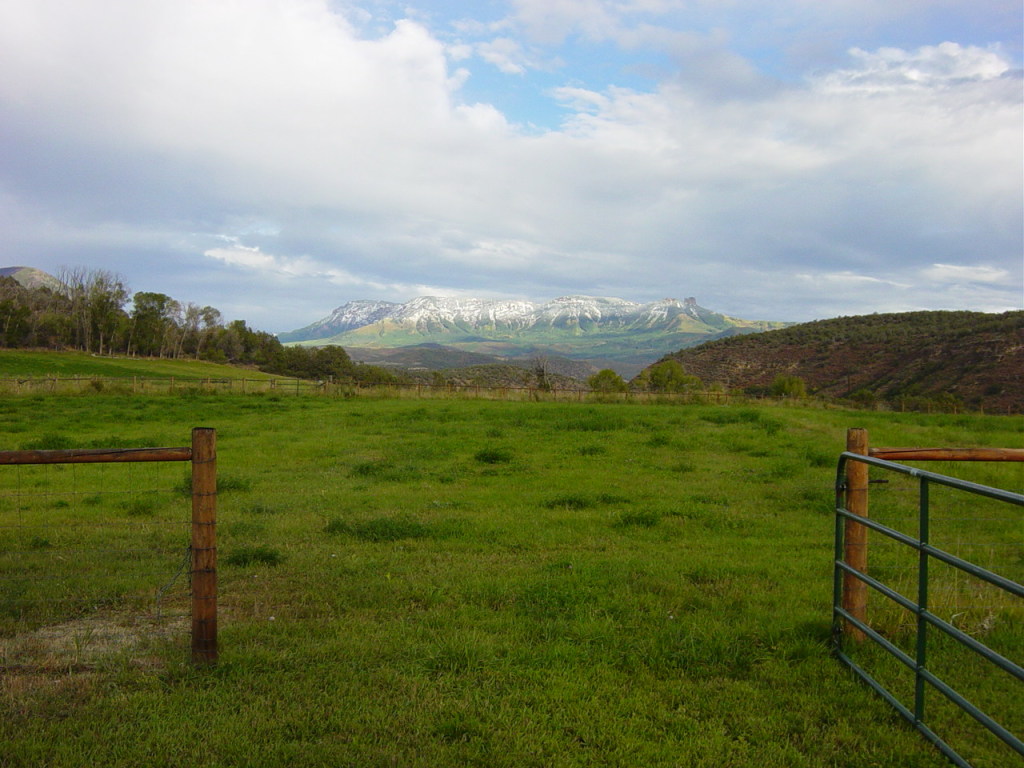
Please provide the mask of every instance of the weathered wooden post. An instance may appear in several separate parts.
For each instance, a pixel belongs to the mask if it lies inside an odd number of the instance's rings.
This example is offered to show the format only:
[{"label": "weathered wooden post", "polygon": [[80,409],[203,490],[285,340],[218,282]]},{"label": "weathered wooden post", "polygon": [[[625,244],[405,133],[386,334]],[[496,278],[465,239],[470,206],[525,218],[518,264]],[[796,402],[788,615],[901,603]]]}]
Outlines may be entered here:
[{"label": "weathered wooden post", "polygon": [[[846,508],[851,514],[863,517],[868,517],[869,466],[859,461],[847,461],[845,501]],[[868,527],[848,518],[845,522],[844,547],[844,561],[858,572],[867,573]],[[855,576],[844,572],[843,577],[842,608],[858,620],[866,623],[867,599],[867,585]],[[847,433],[847,452],[868,455],[869,451],[868,432],[862,428],[850,428]],[[867,638],[862,631],[852,626],[847,626],[849,637],[858,643]]]},{"label": "weathered wooden post", "polygon": [[192,563],[192,659],[194,664],[215,664],[217,660],[217,582],[216,559],[216,432],[213,428],[195,428],[192,432],[192,530],[191,541]]}]

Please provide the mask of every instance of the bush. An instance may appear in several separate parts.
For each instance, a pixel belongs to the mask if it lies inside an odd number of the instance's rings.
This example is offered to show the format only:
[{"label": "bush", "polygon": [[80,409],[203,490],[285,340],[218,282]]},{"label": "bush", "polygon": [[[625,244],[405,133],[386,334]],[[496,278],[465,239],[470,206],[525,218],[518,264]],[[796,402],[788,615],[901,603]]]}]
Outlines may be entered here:
[{"label": "bush", "polygon": [[794,376],[778,375],[772,383],[770,390],[770,394],[774,397],[785,397],[802,399],[807,397],[806,384],[802,378]]},{"label": "bush", "polygon": [[628,386],[621,376],[611,369],[603,369],[589,378],[587,382],[590,389],[596,392],[607,393],[619,393],[628,391]]},{"label": "bush", "polygon": [[686,374],[682,366],[678,361],[670,359],[658,363],[644,370],[638,378],[638,383],[645,389],[651,392],[664,393],[679,393],[701,391],[704,385],[698,377]]}]

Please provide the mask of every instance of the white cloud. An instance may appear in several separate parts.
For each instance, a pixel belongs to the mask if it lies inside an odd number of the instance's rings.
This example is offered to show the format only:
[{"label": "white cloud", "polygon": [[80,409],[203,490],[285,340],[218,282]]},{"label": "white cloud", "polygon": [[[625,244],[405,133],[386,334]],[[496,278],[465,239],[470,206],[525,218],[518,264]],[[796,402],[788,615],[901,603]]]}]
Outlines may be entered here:
[{"label": "white cloud", "polygon": [[593,39],[605,39],[618,25],[618,13],[614,3],[609,0],[512,0],[512,20],[523,28],[530,39],[545,44],[557,43],[576,30]]},{"label": "white cloud", "polygon": [[855,47],[849,52],[859,66],[832,72],[821,79],[821,86],[825,92],[854,91],[868,93],[890,92],[908,88],[922,90],[999,78],[1010,69],[1006,60],[995,51],[971,46],[964,47],[951,41],[935,46],[925,46],[913,51],[889,47],[870,52]]},{"label": "white cloud", "polygon": [[[618,285],[628,297],[699,292],[698,279],[725,300],[747,278],[754,290],[764,286],[763,265],[773,264],[783,276],[778,315],[838,284],[870,286],[906,296],[919,281],[985,283],[984,306],[1004,306],[1020,279],[1021,83],[1006,75],[1012,64],[999,49],[952,43],[904,48],[856,48],[841,65],[800,82],[772,83],[729,46],[731,34],[657,25],[658,17],[680,15],[683,3],[655,0],[517,0],[510,20],[460,27],[466,37],[454,42],[410,19],[371,36],[372,19],[338,15],[320,0],[109,0],[100,15],[90,4],[37,0],[0,6],[0,120],[10,136],[0,184],[17,209],[79,238],[69,218],[91,215],[91,232],[137,228],[182,248],[173,230],[219,233],[235,240],[194,246],[197,260],[262,279],[342,287],[350,298],[415,290],[546,295]],[[675,54],[679,69],[650,90],[571,81],[544,92],[565,109],[562,126],[530,133],[519,129],[493,104],[463,94],[482,56],[528,88],[543,45],[570,35]],[[20,216],[8,216],[8,242],[38,239]],[[786,12],[824,13],[794,2]]]},{"label": "white cloud", "polygon": [[477,45],[477,51],[484,60],[494,65],[501,71],[507,74],[524,74],[529,64],[528,58],[518,42],[509,38],[502,37]]},{"label": "white cloud", "polygon": [[963,265],[935,264],[922,271],[926,279],[940,283],[974,283],[1007,284],[1011,279],[1010,273],[1005,269],[984,265]]},{"label": "white cloud", "polygon": [[328,264],[320,263],[306,256],[293,257],[289,256],[279,256],[264,252],[258,247],[245,246],[237,242],[230,242],[232,238],[223,238],[229,241],[227,246],[208,249],[203,253],[207,257],[239,269],[255,274],[264,279],[279,280],[283,279],[290,280],[305,278],[324,280],[338,286],[358,286],[375,290],[385,289],[384,285],[359,278],[344,270]]},{"label": "white cloud", "polygon": [[332,285],[336,287],[361,291],[365,294],[400,296],[407,298],[425,294],[443,296],[469,294],[472,292],[425,284],[416,284],[397,282],[390,283],[364,279],[336,265],[305,256],[282,256],[264,252],[259,246],[246,246],[229,237],[221,237],[228,243],[224,246],[207,249],[204,256],[222,263],[251,278],[281,286],[282,282],[288,284],[289,289],[302,291],[315,283]]},{"label": "white cloud", "polygon": [[877,287],[882,286],[889,286],[897,288],[910,288],[910,284],[896,282],[868,275],[857,274],[847,271],[814,274],[808,273],[795,274],[796,279],[811,285],[816,289],[834,290],[852,286]]},{"label": "white cloud", "polygon": [[265,269],[270,268],[276,271],[282,271],[272,255],[262,253],[259,248],[250,248],[239,245],[234,245],[229,247],[209,249],[204,255],[218,260],[230,265],[256,269]]}]

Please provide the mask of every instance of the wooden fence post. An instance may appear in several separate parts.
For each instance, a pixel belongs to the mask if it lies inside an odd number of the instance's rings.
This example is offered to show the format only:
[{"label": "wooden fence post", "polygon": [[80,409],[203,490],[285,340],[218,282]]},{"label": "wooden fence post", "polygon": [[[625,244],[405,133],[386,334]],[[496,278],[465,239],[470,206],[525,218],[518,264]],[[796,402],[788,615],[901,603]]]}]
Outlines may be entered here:
[{"label": "wooden fence post", "polygon": [[[869,466],[863,462],[848,461],[845,500],[846,509],[852,514],[864,517],[868,517]],[[854,569],[862,573],[867,573],[868,528],[848,518],[845,522],[844,547],[844,561]],[[842,607],[852,616],[862,622],[866,622],[867,596],[868,586],[850,573],[843,573]],[[862,428],[850,428],[847,433],[847,452],[868,455],[869,451],[868,432]],[[849,625],[846,630],[854,641],[861,642],[867,638],[862,631]]]},{"label": "wooden fence post", "polygon": [[192,570],[192,658],[194,664],[215,664],[217,660],[217,584],[216,559],[216,430],[209,428],[195,428],[192,432],[192,534],[191,538]]}]

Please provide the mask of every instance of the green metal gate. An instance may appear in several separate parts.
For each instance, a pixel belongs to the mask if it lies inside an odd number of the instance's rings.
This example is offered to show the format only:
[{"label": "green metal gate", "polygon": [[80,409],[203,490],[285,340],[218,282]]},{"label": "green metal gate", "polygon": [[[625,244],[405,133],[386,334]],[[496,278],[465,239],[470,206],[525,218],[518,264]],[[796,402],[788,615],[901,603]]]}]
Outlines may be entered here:
[{"label": "green metal gate", "polygon": [[[928,665],[928,636],[935,631],[942,633],[1015,679],[1018,684],[1024,684],[1024,671],[1019,664],[994,651],[970,635],[929,611],[929,563],[939,561],[1024,601],[1024,586],[1005,577],[932,546],[929,542],[929,488],[938,485],[1024,507],[1024,495],[921,470],[882,459],[847,451],[841,454],[837,469],[835,515],[835,555],[833,609],[833,633],[835,654],[955,764],[970,768],[970,764],[926,724],[925,693],[928,687],[936,690],[982,725],[1019,755],[1024,757],[1022,734],[1013,733],[969,701],[931,671]],[[918,478],[918,535],[913,537],[850,511],[845,499],[848,462],[860,462],[876,468]],[[917,551],[917,596],[915,601],[849,564],[844,553],[848,520]],[[851,577],[910,612],[916,619],[914,650],[912,654],[904,651],[844,605],[843,586]],[[914,673],[913,702],[904,702],[852,658],[844,646],[859,637],[861,633]],[[1024,709],[1024,685],[1020,685],[1015,699]]]}]

